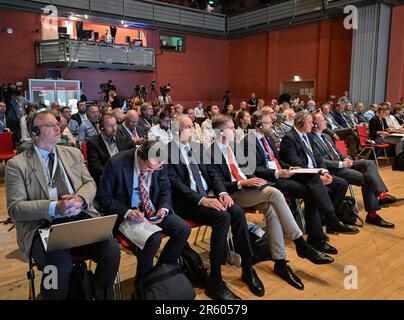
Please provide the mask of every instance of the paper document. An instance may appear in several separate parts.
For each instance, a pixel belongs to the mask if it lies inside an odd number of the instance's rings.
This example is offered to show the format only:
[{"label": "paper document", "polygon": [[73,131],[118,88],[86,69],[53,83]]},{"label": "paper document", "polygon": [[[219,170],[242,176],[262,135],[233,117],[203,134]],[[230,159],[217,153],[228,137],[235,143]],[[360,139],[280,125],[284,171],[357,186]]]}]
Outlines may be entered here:
[{"label": "paper document", "polygon": [[147,221],[141,222],[132,222],[128,220],[124,220],[119,227],[119,231],[124,235],[138,247],[141,249],[143,249],[146,242],[149,237],[153,234],[157,232],[163,230],[156,225],[152,224]]},{"label": "paper document", "polygon": [[311,169],[309,168],[302,168],[298,169],[293,169],[289,171],[292,173],[299,174],[297,173],[303,174],[301,173],[310,174],[315,174],[319,173],[322,169],[316,168]]},{"label": "paper document", "polygon": [[394,137],[404,137],[404,134],[400,133],[392,133],[391,136]]}]

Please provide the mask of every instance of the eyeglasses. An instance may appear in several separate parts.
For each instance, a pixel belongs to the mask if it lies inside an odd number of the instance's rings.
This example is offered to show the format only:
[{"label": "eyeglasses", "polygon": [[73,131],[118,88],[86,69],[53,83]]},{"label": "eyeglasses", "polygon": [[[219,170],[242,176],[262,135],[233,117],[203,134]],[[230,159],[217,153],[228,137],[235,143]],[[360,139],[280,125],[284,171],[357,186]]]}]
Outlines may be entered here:
[{"label": "eyeglasses", "polygon": [[43,127],[52,128],[59,127],[60,129],[61,123],[62,122],[58,122],[53,124],[51,123],[44,125],[39,125],[35,127]]}]

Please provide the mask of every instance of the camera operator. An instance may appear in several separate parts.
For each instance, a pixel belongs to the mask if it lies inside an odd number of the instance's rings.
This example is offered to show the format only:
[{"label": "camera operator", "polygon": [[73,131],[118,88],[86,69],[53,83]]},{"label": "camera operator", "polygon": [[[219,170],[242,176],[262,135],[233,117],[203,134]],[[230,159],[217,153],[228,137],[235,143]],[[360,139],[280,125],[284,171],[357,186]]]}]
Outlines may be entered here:
[{"label": "camera operator", "polygon": [[162,104],[170,104],[172,103],[172,99],[171,98],[168,94],[170,92],[171,88],[170,83],[163,87],[160,87],[160,90],[162,95],[158,97],[159,103]]},{"label": "camera operator", "polygon": [[117,89],[113,86],[111,86],[108,91],[108,102],[111,104],[112,108],[112,109],[117,108],[122,108],[124,100],[118,96],[116,90]]}]

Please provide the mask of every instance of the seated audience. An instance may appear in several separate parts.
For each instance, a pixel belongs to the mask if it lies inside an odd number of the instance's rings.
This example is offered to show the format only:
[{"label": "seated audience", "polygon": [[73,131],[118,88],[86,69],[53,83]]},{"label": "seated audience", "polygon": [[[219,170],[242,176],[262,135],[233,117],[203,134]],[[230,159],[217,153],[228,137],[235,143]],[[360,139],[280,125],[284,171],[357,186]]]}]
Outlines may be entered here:
[{"label": "seated audience", "polygon": [[76,139],[78,138],[79,134],[79,125],[77,121],[73,119],[72,118],[71,111],[69,107],[63,107],[61,110],[61,116],[62,116],[66,119],[68,127],[70,131]]},{"label": "seated audience", "polygon": [[58,101],[55,101],[51,103],[50,108],[51,111],[55,111],[58,115],[60,115],[61,109],[61,107]]},{"label": "seated audience", "polygon": [[158,124],[158,120],[156,120],[153,116],[153,106],[149,103],[145,103],[140,106],[140,114],[138,124],[138,126],[142,128],[145,133],[146,134],[152,126]]},{"label": "seated audience", "polygon": [[229,105],[225,105],[222,111],[222,114],[227,115],[234,119],[235,119],[236,115],[236,111],[235,113],[234,108],[232,104],[227,104]]},{"label": "seated audience", "polygon": [[[192,140],[193,141],[203,144],[205,143],[205,138],[203,134],[202,130],[200,126],[196,121],[195,112],[193,108],[189,108],[186,110],[186,114],[189,116],[193,123],[194,127],[194,136]],[[176,128],[176,132],[178,129],[179,128]],[[178,123],[175,125],[179,125]]]},{"label": "seated audience", "polygon": [[168,144],[173,138],[173,135],[171,131],[171,119],[169,113],[165,111],[164,111],[160,113],[159,118],[159,124],[158,124],[154,126],[148,131],[147,136],[149,141],[160,141],[164,144]]},{"label": "seated audience", "polygon": [[351,128],[354,129],[355,129],[358,124],[357,118],[352,110],[352,104],[350,103],[346,103],[345,106],[344,110],[342,113],[343,117]]},{"label": "seated audience", "polygon": [[369,138],[379,144],[388,143],[394,145],[396,154],[397,155],[403,151],[404,147],[404,138],[391,135],[392,130],[389,130],[388,126],[385,119],[388,115],[387,106],[380,106],[377,111],[375,116],[369,121]]},{"label": "seated audience", "polygon": [[34,104],[28,104],[25,108],[25,115],[20,119],[21,137],[21,143],[28,141],[31,141],[31,137],[27,129],[27,118],[32,115],[36,113],[38,109],[38,105]]},{"label": "seated audience", "polygon": [[62,116],[60,116],[59,119],[59,125],[61,133],[61,140],[65,140],[67,144],[68,145],[73,147],[76,146],[76,142],[77,140],[76,138],[69,129],[67,120]]},{"label": "seated audience", "polygon": [[99,109],[97,104],[93,104],[89,106],[88,105],[86,112],[86,119],[82,120],[82,122],[79,128],[79,141],[81,142],[90,139],[91,137],[96,136],[100,133],[99,130]]},{"label": "seated audience", "polygon": [[267,180],[250,175],[246,176],[241,170],[236,159],[234,152],[230,146],[235,144],[235,133],[234,124],[231,118],[227,116],[218,116],[213,121],[212,125],[214,130],[220,130],[223,134],[219,135],[211,147],[210,151],[213,165],[219,178],[223,181],[227,191],[231,196],[236,204],[244,208],[251,207],[264,213],[266,221],[266,228],[269,239],[269,245],[271,249],[272,258],[275,262],[274,270],[276,274],[293,286],[298,289],[303,290],[304,286],[299,277],[295,275],[291,269],[287,264],[286,259],[284,236],[294,241],[298,256],[309,259],[314,263],[321,264],[334,262],[332,258],[317,251],[305,242],[302,232],[298,226],[293,216],[281,191],[271,186],[267,186]]},{"label": "seated audience", "polygon": [[[119,233],[119,225],[125,220],[136,223],[150,223],[158,225],[162,230],[153,234],[147,239],[143,248],[136,248],[135,252],[137,259],[137,267],[135,279],[136,295],[142,297],[142,280],[144,276],[152,271],[154,258],[160,246],[163,234],[170,236],[158,258],[157,265],[166,264],[177,264],[182,250],[190,234],[190,226],[173,211],[171,187],[167,172],[167,166],[160,159],[157,150],[162,147],[157,142],[147,142],[137,148],[121,152],[107,162],[97,193],[96,199],[98,203],[106,213],[118,213],[118,218],[114,230],[115,235]],[[150,221],[149,217],[159,217],[154,221]]]},{"label": "seated audience", "polygon": [[132,140],[122,136],[117,135],[117,125],[115,117],[111,114],[106,114],[100,118],[99,126],[101,134],[93,137],[87,141],[87,146],[88,168],[91,175],[94,179],[98,187],[102,173],[103,174],[105,166],[108,160],[119,152],[133,148],[134,144]]},{"label": "seated audience", "polygon": [[78,100],[77,105],[78,112],[72,115],[72,119],[76,121],[80,127],[82,121],[87,119],[86,110],[87,110],[85,101],[79,101]]},{"label": "seated audience", "polygon": [[295,175],[291,177],[305,183],[317,200],[316,204],[318,205],[322,214],[324,215],[327,226],[327,233],[334,233],[334,232],[354,234],[360,232],[357,228],[343,224],[338,218],[336,214],[340,208],[341,203],[344,198],[349,184],[343,179],[330,174],[326,169],[324,161],[314,148],[314,140],[307,134],[311,132],[313,126],[312,121],[312,116],[306,112],[301,112],[296,115],[294,127],[289,133],[285,135],[280,146],[280,159],[288,165],[303,168],[318,168],[325,169],[313,177],[309,174]]},{"label": "seated audience", "polygon": [[0,102],[0,132],[10,132],[11,130],[9,129],[8,122],[10,122],[10,120],[8,116],[6,114],[6,105],[4,102]]},{"label": "seated audience", "polygon": [[357,120],[357,123],[360,124],[367,124],[368,122],[369,121],[365,118],[363,110],[364,110],[364,106],[363,103],[359,102],[357,103],[355,103],[355,110],[354,114]]},{"label": "seated audience", "polygon": [[15,221],[18,244],[25,258],[33,258],[45,271],[48,264],[57,268],[57,287],[44,285],[45,280],[49,283],[49,274],[43,273],[41,284],[41,298],[45,300],[54,299],[63,300],[68,298],[69,290],[69,278],[73,267],[72,256],[77,255],[84,258],[90,258],[96,262],[95,280],[102,290],[104,299],[113,299],[113,284],[120,263],[120,251],[116,242],[113,238],[101,242],[64,250],[59,250],[47,253],[44,249],[38,230],[41,226],[61,222],[82,219],[82,209],[95,210],[92,205],[96,190],[96,186],[85,165],[82,154],[78,149],[58,146],[61,137],[58,122],[52,113],[48,111],[42,111],[29,118],[27,127],[34,143],[33,147],[25,151],[8,161],[5,174],[7,206],[10,217]]},{"label": "seated audience", "polygon": [[213,105],[209,105],[206,110],[206,111],[208,115],[208,119],[207,119],[202,123],[201,128],[204,136],[205,144],[206,147],[209,147],[213,141],[215,137],[215,133],[212,127],[212,118],[220,114],[220,111],[218,106],[214,104]]},{"label": "seated audience", "polygon": [[329,136],[321,133],[326,127],[326,123],[321,113],[316,113],[312,115],[313,117],[313,123],[312,136],[316,150],[324,160],[327,168],[333,175],[340,177],[346,180],[351,184],[361,186],[362,193],[365,209],[367,211],[366,222],[375,225],[386,228],[395,228],[393,224],[382,219],[377,213],[380,208],[380,204],[396,202],[396,198],[387,193],[387,188],[380,176],[374,161],[370,160],[360,160],[352,161],[349,157],[343,156],[335,146],[333,141]]},{"label": "seated audience", "polygon": [[146,141],[145,136],[145,132],[143,128],[137,124],[139,119],[138,112],[132,109],[128,111],[126,115],[125,120],[122,124],[118,125],[118,130],[117,134],[118,136],[122,136],[127,138],[133,140],[134,144],[137,145],[144,143]]},{"label": "seated audience", "polygon": [[249,112],[247,111],[239,111],[241,112],[237,113],[236,119],[235,121],[237,126],[236,133],[236,143],[240,143],[248,133],[251,128],[251,117]]},{"label": "seated audience", "polygon": [[118,125],[122,124],[124,122],[125,118],[125,113],[122,108],[118,107],[114,107],[116,108],[113,108],[111,113],[115,118]]},{"label": "seated audience", "polygon": [[196,120],[199,125],[206,119],[206,115],[203,107],[202,102],[198,101],[196,106],[195,109],[195,114]]},{"label": "seated audience", "polygon": [[377,111],[379,106],[377,106],[379,105],[374,103],[370,105],[370,109],[364,113],[364,117],[367,121],[368,122],[376,115],[376,111]]}]

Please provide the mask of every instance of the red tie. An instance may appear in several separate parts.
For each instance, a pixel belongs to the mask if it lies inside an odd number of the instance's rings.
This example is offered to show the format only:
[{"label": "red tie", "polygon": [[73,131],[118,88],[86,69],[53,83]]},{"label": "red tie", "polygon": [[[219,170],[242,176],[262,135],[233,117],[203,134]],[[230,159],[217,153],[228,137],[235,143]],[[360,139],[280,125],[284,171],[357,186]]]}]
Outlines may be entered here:
[{"label": "red tie", "polygon": [[147,186],[146,180],[146,176],[144,171],[141,171],[139,177],[139,189],[141,198],[143,205],[143,210],[145,214],[149,214],[153,213],[152,204],[151,206],[150,200],[148,194],[146,190],[146,184]]},{"label": "red tie", "polygon": [[233,153],[229,145],[226,146],[226,147],[229,163],[230,168],[233,174],[233,175],[237,181],[240,181],[245,180],[240,174],[240,173],[237,167],[234,162],[233,157]]},{"label": "red tie", "polygon": [[137,138],[137,135],[135,129],[131,128],[130,131],[131,129],[132,138],[135,139]]},{"label": "red tie", "polygon": [[270,160],[275,162],[277,169],[278,170],[282,170],[282,169],[277,159],[274,155],[274,154],[271,149],[265,137],[262,137],[261,139],[264,145],[264,147],[267,153],[269,154]]}]

